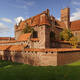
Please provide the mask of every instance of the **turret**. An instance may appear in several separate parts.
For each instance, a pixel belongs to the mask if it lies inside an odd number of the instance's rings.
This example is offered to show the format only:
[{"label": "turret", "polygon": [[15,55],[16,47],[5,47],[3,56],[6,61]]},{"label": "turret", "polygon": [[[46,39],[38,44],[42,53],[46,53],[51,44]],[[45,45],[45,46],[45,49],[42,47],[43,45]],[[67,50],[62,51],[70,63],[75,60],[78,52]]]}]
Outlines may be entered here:
[{"label": "turret", "polygon": [[70,28],[70,8],[63,8],[65,9],[61,9],[61,21],[65,23],[66,26],[63,28],[68,28],[66,29]]}]

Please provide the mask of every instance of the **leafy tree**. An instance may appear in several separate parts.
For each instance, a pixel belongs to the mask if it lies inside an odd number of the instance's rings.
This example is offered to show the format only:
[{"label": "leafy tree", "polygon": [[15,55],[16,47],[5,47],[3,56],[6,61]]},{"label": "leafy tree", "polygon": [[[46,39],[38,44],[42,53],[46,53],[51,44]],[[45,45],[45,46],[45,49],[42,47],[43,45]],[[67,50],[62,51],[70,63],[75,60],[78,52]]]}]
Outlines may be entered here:
[{"label": "leafy tree", "polygon": [[76,37],[74,36],[73,35],[71,31],[67,29],[63,30],[60,34],[60,39],[65,41],[69,41],[72,46],[72,48],[77,48],[78,44],[78,41]]},{"label": "leafy tree", "polygon": [[23,28],[23,33],[33,33],[34,30],[33,27],[32,27],[27,24],[26,25],[24,29]]},{"label": "leafy tree", "polygon": [[72,36],[73,36],[72,32],[68,29],[64,29],[60,34],[60,39],[62,40],[69,41]]},{"label": "leafy tree", "polygon": [[72,46],[72,48],[77,48],[78,44],[78,42],[77,38],[73,36],[73,37],[70,38],[70,43]]}]

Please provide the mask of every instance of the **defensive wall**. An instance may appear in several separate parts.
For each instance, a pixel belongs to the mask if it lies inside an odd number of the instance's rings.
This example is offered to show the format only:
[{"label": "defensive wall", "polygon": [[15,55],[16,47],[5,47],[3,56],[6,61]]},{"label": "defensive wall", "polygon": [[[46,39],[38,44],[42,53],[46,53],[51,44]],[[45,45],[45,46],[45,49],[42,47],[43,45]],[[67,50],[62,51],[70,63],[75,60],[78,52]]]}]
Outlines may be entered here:
[{"label": "defensive wall", "polygon": [[13,62],[15,62],[27,64],[38,66],[54,66],[67,64],[80,60],[80,49],[75,49],[66,48],[62,49],[24,49],[22,52],[21,50],[15,51],[17,50],[10,51],[6,51],[0,50],[0,60],[9,60]]}]

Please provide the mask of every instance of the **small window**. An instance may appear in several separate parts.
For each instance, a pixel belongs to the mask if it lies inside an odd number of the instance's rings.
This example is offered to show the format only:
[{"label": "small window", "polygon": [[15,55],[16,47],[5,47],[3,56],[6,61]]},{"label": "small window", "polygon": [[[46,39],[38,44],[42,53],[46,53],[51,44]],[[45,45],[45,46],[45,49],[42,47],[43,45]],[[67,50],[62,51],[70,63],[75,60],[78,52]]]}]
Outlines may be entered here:
[{"label": "small window", "polygon": [[30,48],[28,45],[24,48]]},{"label": "small window", "polygon": [[46,54],[48,53],[47,51]]},{"label": "small window", "polygon": [[51,52],[52,54],[54,53],[52,52]]},{"label": "small window", "polygon": [[38,38],[38,33],[39,32],[35,31],[33,33],[33,38]]}]

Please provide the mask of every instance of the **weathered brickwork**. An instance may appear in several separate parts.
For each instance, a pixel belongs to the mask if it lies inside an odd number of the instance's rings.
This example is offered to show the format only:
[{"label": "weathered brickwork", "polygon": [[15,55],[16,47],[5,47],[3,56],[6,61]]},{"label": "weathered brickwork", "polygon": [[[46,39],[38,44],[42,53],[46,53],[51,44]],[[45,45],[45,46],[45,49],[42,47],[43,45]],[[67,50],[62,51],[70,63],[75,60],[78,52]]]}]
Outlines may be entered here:
[{"label": "weathered brickwork", "polygon": [[[67,41],[60,41],[60,32],[61,32],[65,29],[71,29],[72,33],[80,40],[79,38],[80,32],[80,21],[78,21],[70,22],[70,9],[68,8],[66,8],[61,10],[61,20],[54,19],[56,18],[50,14],[48,9],[37,15],[23,21],[20,21],[19,25],[15,25],[15,39],[13,38],[0,38],[0,60],[9,60],[13,62],[15,62],[27,64],[39,66],[54,66],[67,64],[80,60],[80,50],[79,48],[75,49],[72,49],[70,43]],[[24,28],[27,27],[26,24],[30,27],[34,29],[34,31],[27,33],[24,34],[23,31]],[[76,26],[77,24],[77,28]],[[79,45],[78,47],[80,47]]]},{"label": "weathered brickwork", "polygon": [[70,8],[63,8],[65,9],[61,9],[61,21],[65,23],[67,25],[63,28],[68,28],[66,29],[70,28]]},{"label": "weathered brickwork", "polygon": [[57,64],[60,65],[68,64],[74,62],[78,61],[79,59],[80,61],[80,52],[78,51],[73,51],[75,52],[72,51],[70,52],[66,51],[68,52],[58,53],[57,58]]},{"label": "weathered brickwork", "polygon": [[15,62],[27,64],[39,66],[54,66],[67,64],[80,60],[80,50],[76,50],[78,51],[51,51],[47,52],[35,51],[23,51],[25,52],[19,51],[0,51],[0,60],[9,60],[13,62]]}]

